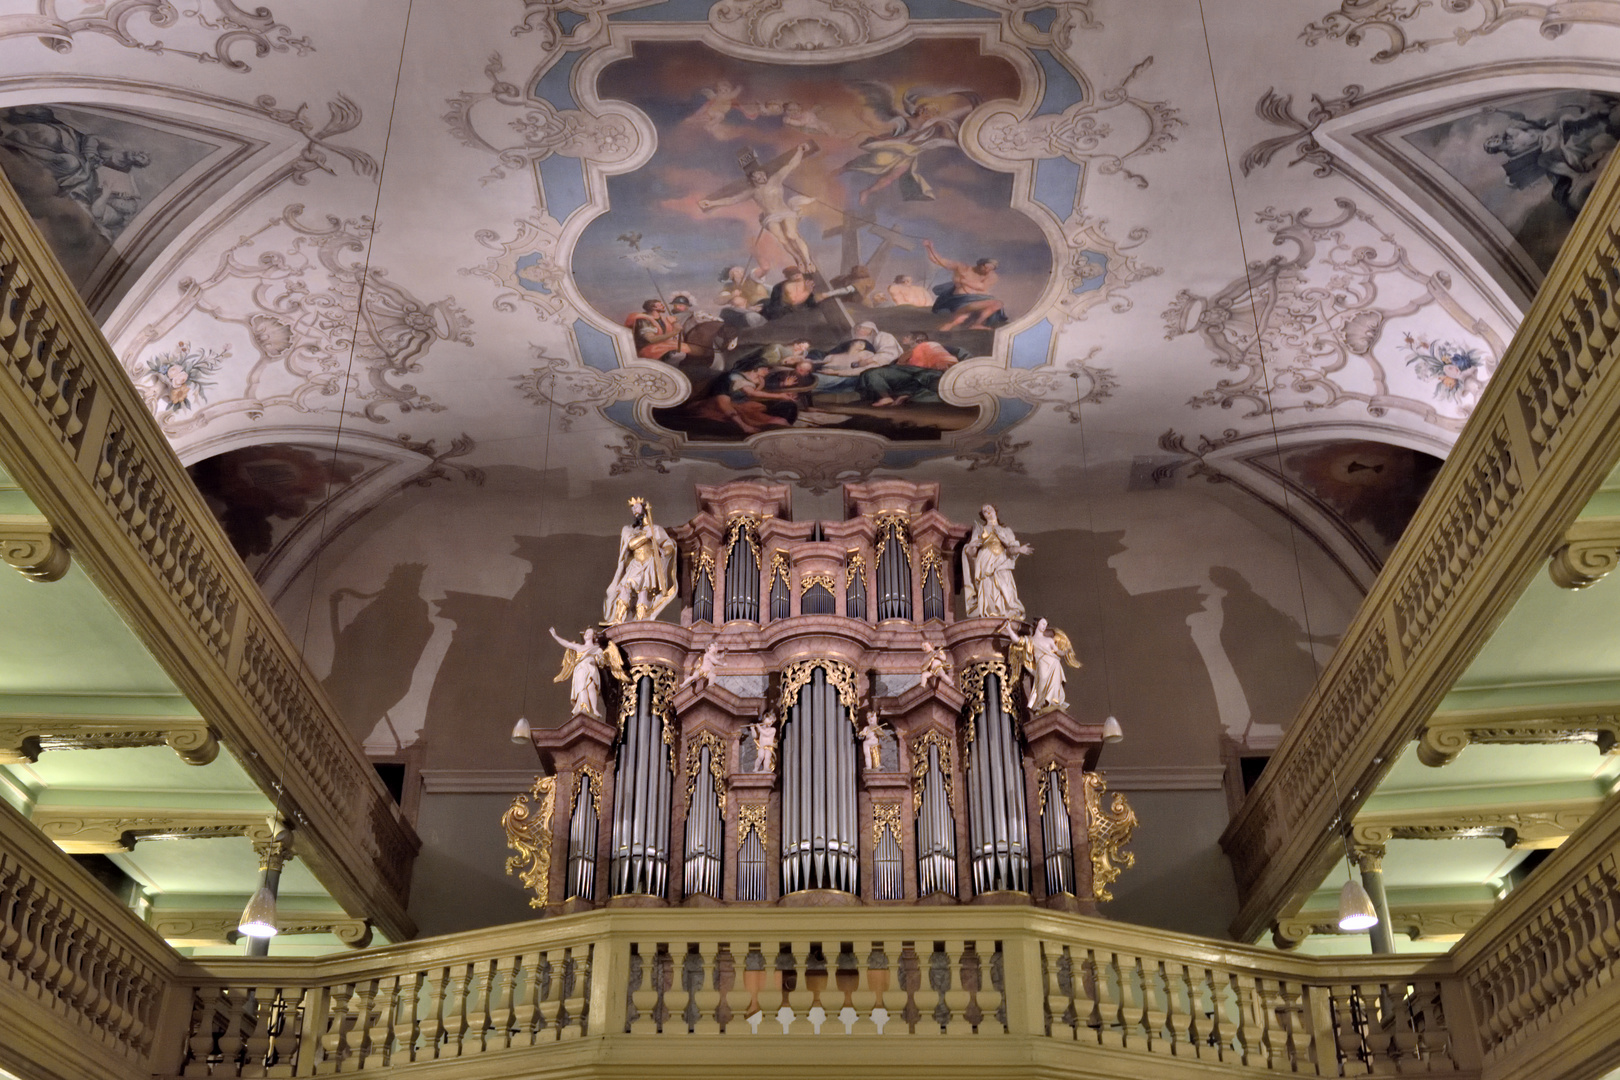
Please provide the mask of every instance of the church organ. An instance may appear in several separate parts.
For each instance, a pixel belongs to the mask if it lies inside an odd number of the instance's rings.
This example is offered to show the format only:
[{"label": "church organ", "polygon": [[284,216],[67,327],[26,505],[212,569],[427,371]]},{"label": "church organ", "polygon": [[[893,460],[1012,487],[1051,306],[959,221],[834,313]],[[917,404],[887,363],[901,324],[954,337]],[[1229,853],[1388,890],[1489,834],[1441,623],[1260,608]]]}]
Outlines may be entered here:
[{"label": "church organ", "polygon": [[[950,600],[975,565],[961,555],[974,527],[953,523],[938,512],[938,485],[885,480],[845,485],[843,521],[795,522],[786,487],[753,481],[698,488],[699,514],[666,532],[679,550],[680,622],[630,619],[606,628],[612,654],[601,657],[603,715],[577,714],[556,728],[534,728],[532,740],[559,793],[554,856],[535,904],[553,912],[608,905],[1024,902],[1094,913],[1090,836],[1101,831],[1082,801],[1068,799],[1094,772],[1102,743],[1101,723],[1078,720],[1074,707],[1045,703],[1031,716],[1019,670],[1009,668],[1009,621],[1003,617],[955,618]],[[1003,568],[998,590],[1014,589]],[[1014,618],[1015,635],[1031,625]]]}]

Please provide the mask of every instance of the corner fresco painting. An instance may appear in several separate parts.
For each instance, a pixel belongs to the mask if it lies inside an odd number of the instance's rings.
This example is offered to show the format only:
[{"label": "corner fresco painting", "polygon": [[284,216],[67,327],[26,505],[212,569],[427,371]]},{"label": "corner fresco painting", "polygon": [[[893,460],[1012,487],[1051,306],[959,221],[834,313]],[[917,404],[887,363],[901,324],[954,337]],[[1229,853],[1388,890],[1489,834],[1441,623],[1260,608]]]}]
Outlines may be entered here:
[{"label": "corner fresco painting", "polygon": [[1504,230],[1544,274],[1550,267],[1620,137],[1620,95],[1589,90],[1570,90],[1509,96],[1470,106],[1466,112],[1437,123],[1405,132],[1401,138],[1436,167],[1450,183],[1452,200],[1478,207]]},{"label": "corner fresco painting", "polygon": [[0,108],[0,167],[18,193],[34,221],[81,294],[88,295],[92,284],[109,273],[109,256],[128,247],[127,235],[146,212],[149,217],[159,196],[220,147],[107,111],[56,104],[34,104]]},{"label": "corner fresco painting", "polygon": [[608,179],[610,210],[590,223],[575,250],[573,269],[582,296],[605,318],[630,330],[638,358],[675,365],[693,386],[683,402],[653,412],[655,422],[697,441],[730,442],[785,428],[854,430],[902,441],[932,441],[974,423],[980,409],[946,403],[939,392],[942,379],[957,363],[992,352],[994,330],[1031,311],[1052,273],[1053,251],[1033,219],[1013,208],[1012,176],[972,161],[960,143],[963,120],[983,102],[1020,97],[1019,75],[1007,60],[982,54],[978,41],[946,38],[915,42],[877,57],[835,65],[781,66],[731,59],[698,42],[639,42],[628,58],[606,66],[596,85],[600,98],[632,104],[650,117],[659,137],[650,162],[634,172]]}]

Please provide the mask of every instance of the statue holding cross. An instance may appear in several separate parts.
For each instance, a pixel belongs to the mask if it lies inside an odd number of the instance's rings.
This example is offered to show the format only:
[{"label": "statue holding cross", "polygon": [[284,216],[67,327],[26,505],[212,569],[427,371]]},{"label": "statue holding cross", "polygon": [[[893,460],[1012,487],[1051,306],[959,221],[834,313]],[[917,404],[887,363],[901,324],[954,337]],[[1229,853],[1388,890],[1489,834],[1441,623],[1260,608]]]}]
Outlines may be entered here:
[{"label": "statue holding cross", "polygon": [[739,154],[739,162],[745,173],[744,180],[727,185],[711,196],[698,202],[699,210],[707,211],[752,200],[760,208],[759,220],[762,230],[770,234],[807,274],[813,274],[816,269],[812,253],[799,231],[800,213],[814,199],[800,194],[789,194],[785,180],[803,161],[806,155],[818,149],[813,141],[801,144],[791,153],[762,164],[751,149]]}]

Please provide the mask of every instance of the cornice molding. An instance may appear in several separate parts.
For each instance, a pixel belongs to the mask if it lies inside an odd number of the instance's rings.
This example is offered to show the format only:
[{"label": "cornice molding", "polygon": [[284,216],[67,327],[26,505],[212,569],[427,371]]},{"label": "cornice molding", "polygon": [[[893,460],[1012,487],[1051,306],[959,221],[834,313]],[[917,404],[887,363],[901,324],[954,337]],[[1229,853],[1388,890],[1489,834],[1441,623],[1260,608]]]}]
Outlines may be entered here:
[{"label": "cornice molding", "polygon": [[66,545],[43,516],[32,515],[0,515],[0,558],[30,580],[37,582],[54,582],[65,576],[71,565],[71,557]]},{"label": "cornice molding", "polygon": [[202,718],[61,716],[33,718],[0,717],[0,764],[22,764],[35,762],[42,752],[75,749],[99,749],[167,745],[190,765],[207,765],[218,757],[219,743]]},{"label": "cornice molding", "polygon": [[1364,812],[1355,819],[1352,830],[1353,841],[1357,848],[1380,849],[1391,840],[1440,840],[1488,837],[1498,838],[1510,849],[1555,848],[1597,812],[1602,800],[1592,799],[1514,805],[1511,809],[1500,809],[1495,806],[1453,806]]},{"label": "cornice molding", "polygon": [[1620,164],[1611,163],[1589,200],[1455,447],[1270,763],[1221,838],[1238,880],[1241,907],[1229,930],[1238,940],[1253,941],[1284,912],[1298,909],[1337,857],[1339,840],[1332,823],[1352,819],[1473,659],[1620,458],[1620,336],[1620,282]]},{"label": "cornice molding", "polygon": [[[1392,932],[1404,934],[1412,940],[1459,938],[1485,919],[1493,906],[1489,903],[1462,904],[1402,905],[1393,906],[1389,913]],[[1278,921],[1272,935],[1273,942],[1279,949],[1290,950],[1296,948],[1310,935],[1361,936],[1364,931],[1342,931],[1337,924],[1338,914],[1336,909],[1310,909]]]},{"label": "cornice molding", "polygon": [[1589,743],[1602,753],[1610,753],[1620,742],[1620,701],[1526,706],[1434,713],[1425,726],[1416,750],[1420,762],[1433,768],[1448,765],[1471,743],[1519,745]]},{"label": "cornice molding", "polygon": [[270,842],[276,837],[267,812],[208,808],[200,809],[45,806],[35,805],[29,819],[50,840],[68,854],[114,853],[131,851],[137,842],[161,840],[207,839],[226,837],[245,837],[257,845]]},{"label": "cornice molding", "polygon": [[1620,517],[1578,518],[1566,530],[1561,544],[1553,551],[1548,565],[1549,575],[1555,584],[1564,589],[1582,589],[1591,586],[1611,572],[1620,561]]},{"label": "cornice molding", "polygon": [[[242,916],[241,909],[179,909],[157,908],[147,914],[147,924],[172,945],[234,944],[242,939],[238,929]],[[332,934],[345,944],[357,949],[368,947],[372,939],[372,928],[365,920],[349,918],[341,912],[301,910],[278,904],[276,916],[278,936]]]}]

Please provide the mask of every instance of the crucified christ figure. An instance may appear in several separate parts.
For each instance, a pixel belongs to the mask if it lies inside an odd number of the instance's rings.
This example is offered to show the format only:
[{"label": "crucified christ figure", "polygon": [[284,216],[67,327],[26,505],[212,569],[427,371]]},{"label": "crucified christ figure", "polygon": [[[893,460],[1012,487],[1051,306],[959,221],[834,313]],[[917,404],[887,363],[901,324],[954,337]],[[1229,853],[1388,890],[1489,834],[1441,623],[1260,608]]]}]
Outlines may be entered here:
[{"label": "crucified christ figure", "polygon": [[787,176],[802,163],[806,154],[815,148],[813,143],[803,143],[773,172],[756,161],[746,163],[746,185],[735,191],[723,191],[712,198],[699,200],[698,207],[704,211],[752,200],[760,209],[759,221],[762,228],[771,235],[808,275],[816,271],[813,255],[798,229],[801,209],[815,200],[803,195],[789,195],[785,186]]}]

